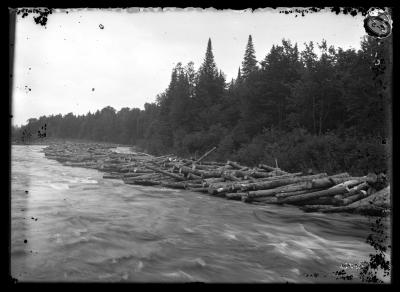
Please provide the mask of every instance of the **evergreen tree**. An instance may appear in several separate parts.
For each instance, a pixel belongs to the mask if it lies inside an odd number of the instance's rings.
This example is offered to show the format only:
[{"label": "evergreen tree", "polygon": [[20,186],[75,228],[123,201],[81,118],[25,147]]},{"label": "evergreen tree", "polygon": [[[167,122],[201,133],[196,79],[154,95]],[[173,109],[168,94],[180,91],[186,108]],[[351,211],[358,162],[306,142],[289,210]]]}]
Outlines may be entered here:
[{"label": "evergreen tree", "polygon": [[215,63],[212,48],[211,39],[209,39],[204,60],[199,70],[195,90],[194,102],[192,105],[192,110],[195,109],[193,116],[195,121],[194,124],[197,130],[207,129],[219,119],[218,115],[222,98],[225,90],[225,78],[221,71],[219,73]]},{"label": "evergreen tree", "polygon": [[239,67],[238,71],[237,80],[238,82],[242,77],[240,67]]},{"label": "evergreen tree", "polygon": [[[244,59],[242,63],[242,75],[245,80],[250,74],[256,70],[257,70],[257,61],[255,56],[255,52],[252,40],[252,36],[250,34],[248,40],[248,41],[245,52]],[[239,74],[240,76],[240,72],[239,70]]]},{"label": "evergreen tree", "polygon": [[203,63],[200,68],[200,74],[202,75],[206,75],[211,78],[213,78],[218,75],[218,71],[214,60],[214,56],[212,51],[212,47],[211,38],[209,38],[207,46],[206,54]]}]

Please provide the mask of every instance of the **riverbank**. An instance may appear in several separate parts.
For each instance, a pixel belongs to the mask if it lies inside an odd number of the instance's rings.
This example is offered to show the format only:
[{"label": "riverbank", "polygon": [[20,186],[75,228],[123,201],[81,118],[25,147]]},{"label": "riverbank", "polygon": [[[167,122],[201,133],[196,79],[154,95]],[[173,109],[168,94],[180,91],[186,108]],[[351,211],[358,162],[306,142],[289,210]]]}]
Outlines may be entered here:
[{"label": "riverbank", "polygon": [[116,145],[103,143],[84,143],[74,142],[58,143],[54,142],[43,150],[47,158],[56,160],[67,166],[75,166],[95,169],[106,172],[102,178],[111,179],[120,179],[127,184],[159,186],[168,188],[185,189],[234,200],[239,200],[246,203],[263,205],[268,204],[295,205],[307,212],[322,212],[326,213],[343,212],[370,215],[383,215],[390,207],[390,188],[383,174],[371,174],[357,178],[347,173],[329,175],[325,173],[289,173],[279,168],[261,164],[256,167],[248,167],[229,160],[225,163],[206,161],[207,156],[215,150],[215,147],[196,160],[182,159],[173,155],[167,155],[156,157],[142,152],[118,153],[114,151]]}]

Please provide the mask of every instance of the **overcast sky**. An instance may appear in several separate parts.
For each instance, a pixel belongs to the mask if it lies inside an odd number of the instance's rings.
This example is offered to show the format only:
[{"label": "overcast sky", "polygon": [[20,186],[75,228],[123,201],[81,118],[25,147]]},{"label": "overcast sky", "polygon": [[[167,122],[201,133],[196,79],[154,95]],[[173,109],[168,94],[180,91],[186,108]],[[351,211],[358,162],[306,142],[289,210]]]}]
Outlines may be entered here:
[{"label": "overcast sky", "polygon": [[[248,36],[252,35],[258,61],[262,60],[274,44],[279,44],[283,38],[296,42],[302,50],[304,42],[327,40],[328,44],[337,47],[359,49],[361,38],[365,35],[362,16],[337,15],[330,12],[308,13],[305,17],[281,14],[273,10],[256,12],[227,10],[223,11],[169,11],[129,13],[125,10],[116,11],[94,10],[79,10],[59,11],[49,15],[46,27],[35,24],[32,14],[25,18],[17,17],[14,67],[13,114],[12,123],[18,125],[25,124],[28,118],[61,113],[85,114],[89,111],[93,112],[109,105],[118,110],[124,107],[134,107],[143,108],[144,102],[154,102],[157,94],[163,92],[169,83],[172,68],[179,62],[185,64],[193,60],[196,70],[204,59],[208,38],[211,37],[214,55],[217,66],[225,73],[228,81],[236,77],[238,68],[242,61]],[[100,29],[100,23],[104,28]]]}]

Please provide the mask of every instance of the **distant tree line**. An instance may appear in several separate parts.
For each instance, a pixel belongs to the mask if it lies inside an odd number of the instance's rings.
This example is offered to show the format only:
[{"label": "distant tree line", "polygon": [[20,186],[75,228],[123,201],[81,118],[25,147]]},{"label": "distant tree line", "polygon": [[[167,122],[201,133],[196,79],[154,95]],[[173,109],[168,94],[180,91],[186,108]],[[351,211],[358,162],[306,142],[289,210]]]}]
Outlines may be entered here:
[{"label": "distant tree line", "polygon": [[124,108],[118,111],[109,106],[95,112],[76,116],[74,114],[43,116],[38,119],[29,119],[27,125],[13,129],[13,136],[17,141],[23,131],[35,133],[45,124],[47,125],[46,138],[82,139],[130,144],[156,155],[175,153],[182,156],[199,156],[214,146],[218,147],[211,158],[218,160],[232,159],[251,165],[263,162],[274,164],[276,158],[281,168],[289,171],[308,170],[332,172],[349,171],[358,174],[373,171],[387,171],[388,152],[390,132],[389,107],[386,64],[390,59],[390,39],[378,40],[368,37],[363,38],[360,50],[336,48],[327,44],[324,40],[320,43],[309,42],[302,51],[288,40],[282,40],[281,44],[273,45],[263,60],[257,62],[252,37],[249,36],[243,59],[236,78],[228,82],[214,60],[211,39],[209,39],[204,60],[199,69],[195,71],[193,61],[186,64],[178,63],[172,70],[170,83],[167,89],[156,97],[156,102],[144,104],[144,110]]}]

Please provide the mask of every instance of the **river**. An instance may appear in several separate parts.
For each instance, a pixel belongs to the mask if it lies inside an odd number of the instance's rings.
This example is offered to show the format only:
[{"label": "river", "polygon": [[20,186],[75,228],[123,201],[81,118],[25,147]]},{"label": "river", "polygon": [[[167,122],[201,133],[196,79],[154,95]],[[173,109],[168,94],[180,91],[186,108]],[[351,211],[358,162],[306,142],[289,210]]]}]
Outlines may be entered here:
[{"label": "river", "polygon": [[30,146],[12,145],[11,184],[11,275],[20,281],[73,282],[87,281],[94,282],[195,282],[288,282],[338,282],[332,274],[344,263],[356,264],[367,259],[373,249],[365,242],[370,230],[367,218],[358,215],[305,213],[296,207],[252,205],[184,190],[173,190],[156,187],[128,185],[119,180],[102,179],[103,174],[97,170],[64,166],[57,161],[46,159],[42,150],[45,146]]}]

